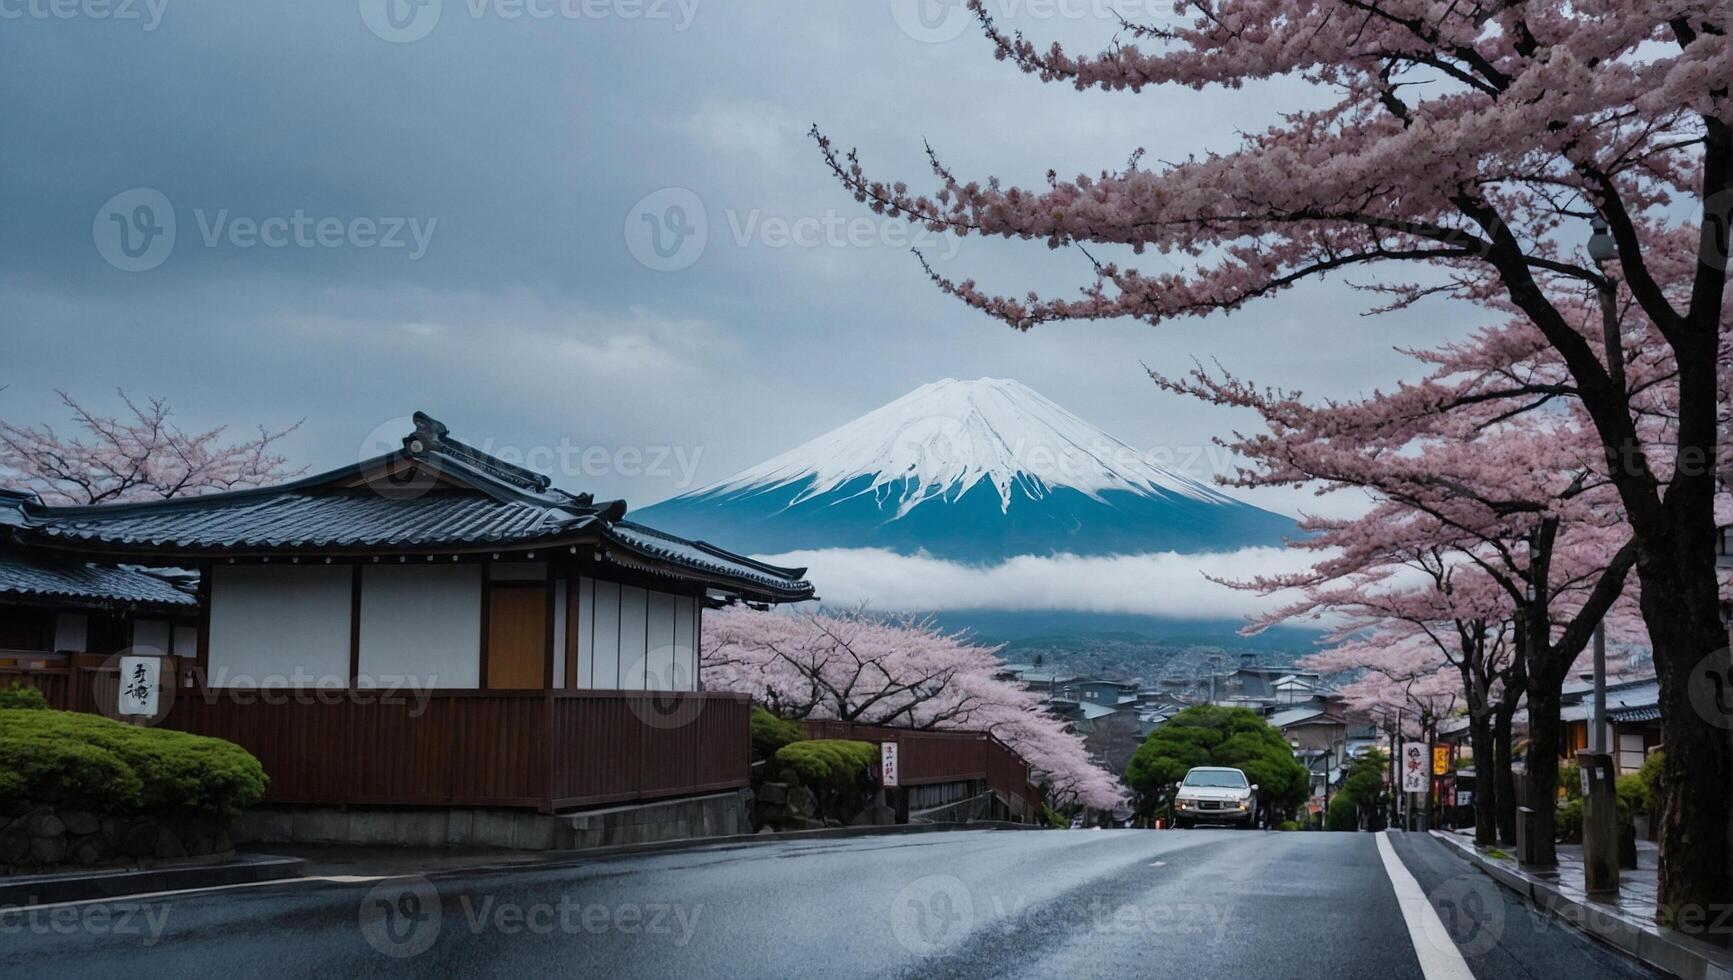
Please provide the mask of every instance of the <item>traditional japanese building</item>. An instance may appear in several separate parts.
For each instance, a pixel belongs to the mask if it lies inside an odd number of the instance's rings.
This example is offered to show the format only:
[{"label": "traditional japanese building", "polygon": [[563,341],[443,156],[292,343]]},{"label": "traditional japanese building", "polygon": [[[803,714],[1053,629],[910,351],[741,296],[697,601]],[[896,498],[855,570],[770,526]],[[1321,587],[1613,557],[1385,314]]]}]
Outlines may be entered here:
[{"label": "traditional japanese building", "polygon": [[[232,739],[258,755],[272,778],[271,801],[311,803],[388,803],[532,806],[545,810],[744,786],[748,780],[744,697],[703,694],[699,657],[703,610],[727,603],[777,604],[812,598],[804,569],[776,567],[627,520],[627,504],[556,489],[548,478],[459,442],[440,422],[418,413],[399,450],[283,485],[144,503],[55,508],[11,495],[4,530],[23,557],[0,580],[29,580],[47,605],[56,580],[77,578],[118,594],[135,588],[132,634],[164,635],[140,616],[150,600],[172,601],[178,613],[159,650],[173,661],[162,673],[175,690],[164,724]],[[57,617],[52,638],[40,618],[17,625],[19,642],[64,646],[76,631]],[[131,566],[161,566],[197,571],[196,599]],[[63,707],[99,711],[94,689],[70,684]]]}]

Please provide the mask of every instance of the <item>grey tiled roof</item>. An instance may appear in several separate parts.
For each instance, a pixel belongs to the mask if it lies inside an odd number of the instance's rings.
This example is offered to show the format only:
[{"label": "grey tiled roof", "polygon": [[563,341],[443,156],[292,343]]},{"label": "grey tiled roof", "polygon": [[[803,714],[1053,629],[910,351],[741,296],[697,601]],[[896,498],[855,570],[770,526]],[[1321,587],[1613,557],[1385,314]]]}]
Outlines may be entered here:
[{"label": "grey tiled roof", "polygon": [[[112,557],[135,554],[170,557],[194,554],[269,554],[281,552],[428,550],[451,548],[519,548],[604,542],[616,558],[647,560],[684,569],[720,588],[734,588],[780,602],[812,597],[804,569],[780,568],[624,520],[624,502],[596,502],[587,494],[573,494],[551,486],[548,478],[497,459],[454,439],[438,421],[417,414],[415,431],[405,438],[405,449],[284,485],[162,501],[79,507],[47,507],[14,495],[0,502],[0,509],[22,516],[13,532],[46,546],[75,546]],[[403,485],[380,473],[422,473]]]},{"label": "grey tiled roof", "polygon": [[98,602],[194,607],[196,598],[148,572],[122,566],[105,565],[25,553],[0,553],[0,595]]},{"label": "grey tiled roof", "polygon": [[701,541],[689,541],[633,522],[617,521],[606,525],[606,533],[609,538],[623,543],[634,550],[690,567],[724,575],[745,578],[767,585],[786,587],[795,584],[807,586],[802,578],[805,570],[778,567],[758,562],[720,549]]},{"label": "grey tiled roof", "polygon": [[339,491],[225,494],[133,507],[86,508],[50,514],[34,528],[43,538],[121,546],[176,547],[197,550],[300,547],[337,548],[523,542],[568,528],[589,518],[537,504],[498,500],[480,493],[434,492],[411,499],[394,499],[369,489]]}]

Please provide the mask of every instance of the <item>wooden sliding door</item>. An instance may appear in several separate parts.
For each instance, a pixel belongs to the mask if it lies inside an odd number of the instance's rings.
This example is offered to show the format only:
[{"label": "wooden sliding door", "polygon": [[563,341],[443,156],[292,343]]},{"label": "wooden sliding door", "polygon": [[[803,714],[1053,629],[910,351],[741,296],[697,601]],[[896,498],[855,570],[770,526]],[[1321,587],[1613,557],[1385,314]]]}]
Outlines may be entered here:
[{"label": "wooden sliding door", "polygon": [[547,585],[542,582],[494,582],[488,588],[486,676],[484,685],[491,689],[542,689],[546,682],[550,637],[548,625],[550,610]]}]

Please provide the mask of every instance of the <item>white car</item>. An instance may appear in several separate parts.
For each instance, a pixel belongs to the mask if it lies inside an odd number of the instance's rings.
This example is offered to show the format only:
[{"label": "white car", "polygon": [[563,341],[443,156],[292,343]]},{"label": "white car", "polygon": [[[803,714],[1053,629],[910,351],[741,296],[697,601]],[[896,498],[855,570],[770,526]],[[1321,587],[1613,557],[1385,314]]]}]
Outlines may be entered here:
[{"label": "white car", "polygon": [[1220,823],[1250,828],[1256,826],[1258,785],[1251,784],[1242,770],[1224,767],[1196,767],[1189,770],[1179,787],[1174,800],[1174,823],[1177,828],[1189,828],[1201,823]]}]

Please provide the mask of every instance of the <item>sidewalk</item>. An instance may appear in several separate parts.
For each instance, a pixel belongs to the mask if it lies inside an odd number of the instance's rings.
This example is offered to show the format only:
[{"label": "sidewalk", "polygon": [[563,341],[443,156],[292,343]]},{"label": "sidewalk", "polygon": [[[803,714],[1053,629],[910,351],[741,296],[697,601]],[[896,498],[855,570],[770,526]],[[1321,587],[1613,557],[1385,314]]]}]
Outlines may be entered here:
[{"label": "sidewalk", "polygon": [[[1638,841],[1638,868],[1621,870],[1619,893],[1615,899],[1590,898],[1584,890],[1583,858],[1581,845],[1558,845],[1556,870],[1520,868],[1512,854],[1500,852],[1498,856],[1477,849],[1471,832],[1435,831],[1431,833],[1503,885],[1523,895],[1532,905],[1598,938],[1655,967],[1688,980],[1733,980],[1733,953],[1676,930],[1662,928],[1655,923],[1658,847],[1646,841]],[[1705,929],[1725,930],[1729,925],[1716,922],[1713,912],[1704,921]]]}]

